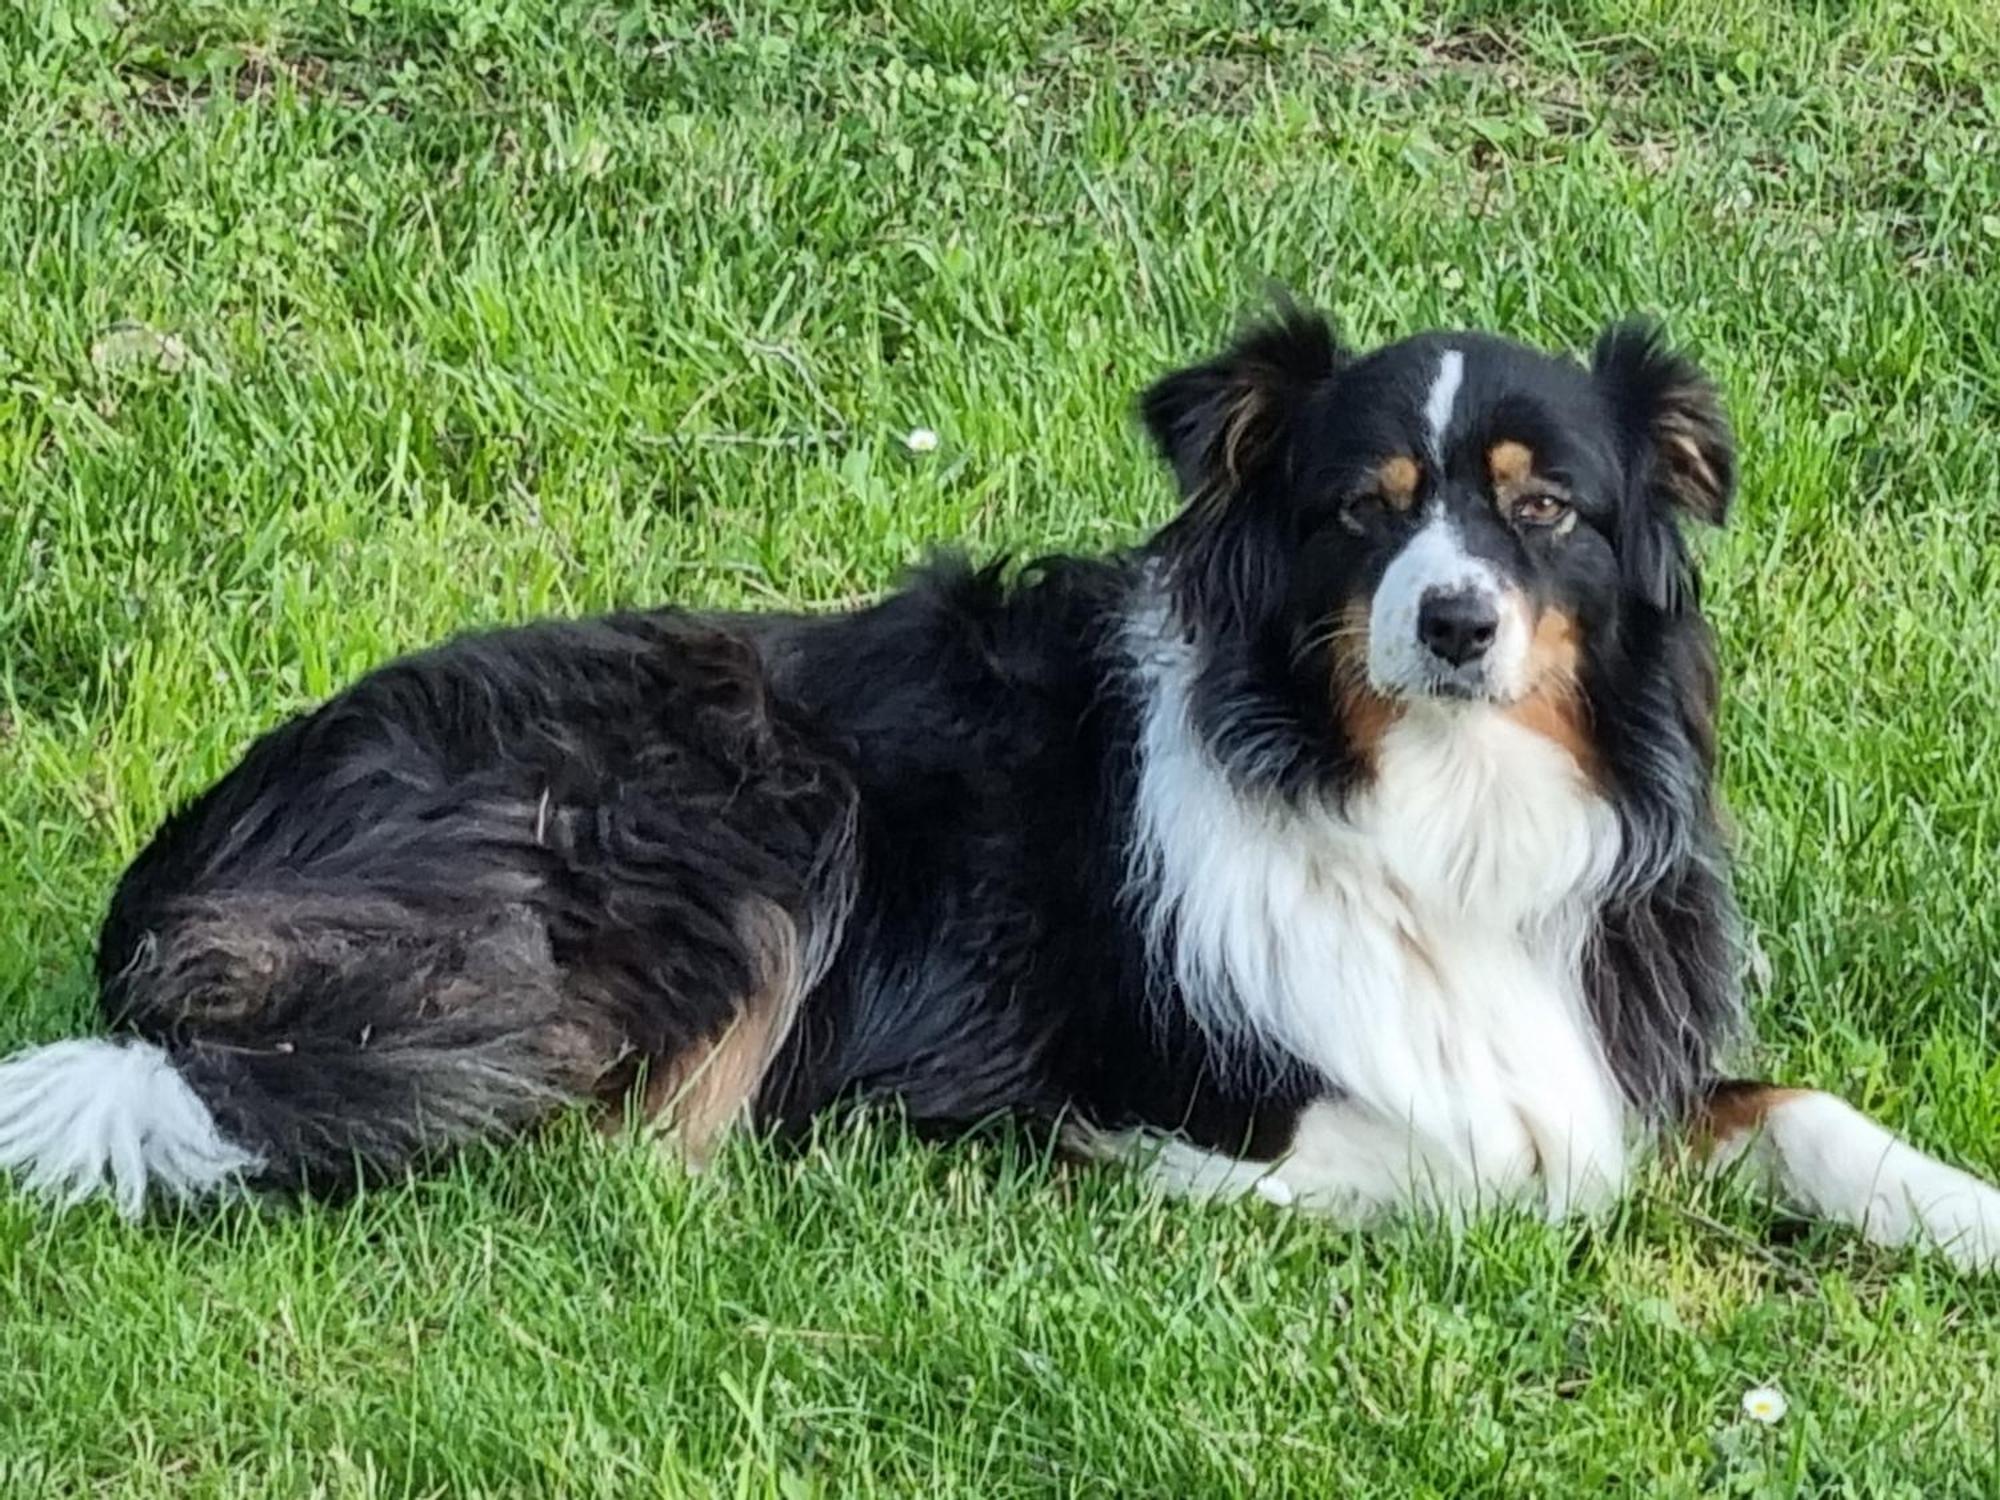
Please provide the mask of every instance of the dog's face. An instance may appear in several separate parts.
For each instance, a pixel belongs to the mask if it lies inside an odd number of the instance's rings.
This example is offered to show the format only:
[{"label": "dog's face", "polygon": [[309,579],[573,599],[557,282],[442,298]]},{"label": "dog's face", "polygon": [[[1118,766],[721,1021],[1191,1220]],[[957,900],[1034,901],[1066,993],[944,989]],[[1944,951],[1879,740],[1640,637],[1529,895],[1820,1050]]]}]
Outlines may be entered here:
[{"label": "dog's face", "polygon": [[1303,532],[1294,603],[1303,620],[1338,620],[1337,658],[1384,699],[1439,698],[1512,703],[1574,675],[1579,633],[1614,609],[1619,580],[1613,546],[1622,479],[1610,439],[1608,415],[1583,371],[1549,358],[1485,339],[1425,337],[1391,346],[1339,373],[1308,400],[1294,439]]},{"label": "dog's face", "polygon": [[1693,608],[1692,577],[1675,524],[1676,513],[1720,521],[1733,488],[1733,454],[1726,424],[1707,380],[1645,331],[1621,328],[1602,337],[1589,368],[1486,335],[1428,333],[1355,358],[1340,350],[1323,324],[1297,316],[1251,335],[1217,361],[1171,376],[1147,394],[1145,415],[1190,499],[1170,535],[1177,549],[1257,549],[1265,567],[1233,563],[1213,576],[1284,597],[1232,602],[1239,617],[1254,613],[1282,631],[1301,682],[1331,684],[1336,709],[1348,722],[1395,712],[1414,702],[1529,708],[1576,704],[1585,667],[1636,623]]}]

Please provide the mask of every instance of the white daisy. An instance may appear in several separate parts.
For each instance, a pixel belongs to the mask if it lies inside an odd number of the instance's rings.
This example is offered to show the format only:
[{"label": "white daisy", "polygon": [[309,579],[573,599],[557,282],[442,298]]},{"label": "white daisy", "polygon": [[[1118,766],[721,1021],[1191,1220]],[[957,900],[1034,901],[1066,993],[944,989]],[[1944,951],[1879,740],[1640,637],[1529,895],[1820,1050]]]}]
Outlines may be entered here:
[{"label": "white daisy", "polygon": [[1785,1416],[1789,1405],[1786,1398],[1777,1388],[1762,1386],[1747,1390],[1742,1398],[1743,1413],[1752,1420],[1765,1425],[1775,1424]]},{"label": "white daisy", "polygon": [[939,444],[939,436],[935,430],[925,427],[918,427],[911,430],[904,439],[906,446],[911,453],[924,454],[936,450]]}]

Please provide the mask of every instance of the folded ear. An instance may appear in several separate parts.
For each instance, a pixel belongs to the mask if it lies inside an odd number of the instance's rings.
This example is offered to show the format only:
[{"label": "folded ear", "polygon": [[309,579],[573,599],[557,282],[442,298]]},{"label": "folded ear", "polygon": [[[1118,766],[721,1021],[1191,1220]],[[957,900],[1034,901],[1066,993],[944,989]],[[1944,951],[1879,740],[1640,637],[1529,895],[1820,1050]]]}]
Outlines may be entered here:
[{"label": "folded ear", "polygon": [[1140,411],[1158,451],[1173,467],[1184,495],[1191,500],[1227,497],[1259,481],[1282,451],[1284,433],[1307,393],[1347,361],[1328,322],[1317,314],[1286,305],[1275,320],[1248,331],[1219,358],[1166,376],[1143,394]]},{"label": "folded ear", "polygon": [[1647,324],[1623,324],[1608,329],[1597,339],[1591,368],[1628,437],[1628,461],[1637,464],[1653,494],[1674,511],[1717,526],[1724,522],[1735,490],[1736,474],[1734,441],[1714,385],[1693,362],[1668,348],[1659,329]]}]

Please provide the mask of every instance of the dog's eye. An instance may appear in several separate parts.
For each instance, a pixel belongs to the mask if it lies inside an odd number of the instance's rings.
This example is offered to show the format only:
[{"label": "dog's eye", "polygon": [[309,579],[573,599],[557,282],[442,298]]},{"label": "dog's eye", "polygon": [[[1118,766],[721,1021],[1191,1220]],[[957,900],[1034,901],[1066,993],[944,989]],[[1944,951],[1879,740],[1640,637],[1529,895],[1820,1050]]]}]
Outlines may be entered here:
[{"label": "dog's eye", "polygon": [[1570,505],[1562,497],[1547,493],[1531,493],[1520,497],[1511,504],[1510,513],[1516,522],[1527,525],[1544,526],[1557,523],[1570,513]]}]

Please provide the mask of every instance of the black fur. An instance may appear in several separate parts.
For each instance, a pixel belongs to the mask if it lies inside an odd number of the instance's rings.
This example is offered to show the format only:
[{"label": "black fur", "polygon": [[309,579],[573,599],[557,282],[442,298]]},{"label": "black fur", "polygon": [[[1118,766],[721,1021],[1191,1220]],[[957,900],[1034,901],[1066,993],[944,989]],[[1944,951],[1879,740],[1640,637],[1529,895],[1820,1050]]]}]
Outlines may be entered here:
[{"label": "black fur", "polygon": [[721,1033],[756,986],[765,957],[745,944],[746,908],[776,907],[808,940],[837,934],[852,880],[856,799],[853,778],[774,699],[757,652],[740,634],[669,613],[547,626],[467,640],[384,668],[324,708],[263,738],[232,774],[168,823],[120,884],[100,945],[99,970],[108,1019],[168,1046],[232,1139],[254,1146],[280,1185],[338,1185],[361,1167],[395,1171],[471,1137],[524,1127],[566,1099],[619,1093],[646,1061],[672,1058]]},{"label": "black fur", "polygon": [[[1123,634],[1140,580],[1163,575],[1201,653],[1195,722],[1246,795],[1343,796],[1368,775],[1365,755],[1327,695],[1314,629],[1329,601],[1368,587],[1364,548],[1331,522],[1359,464],[1389,442],[1387,412],[1411,377],[1393,349],[1358,360],[1316,318],[1297,313],[1146,394],[1143,416],[1188,499],[1181,516],[1132,553],[1004,572],[939,563],[876,607],[829,617],[720,617],[664,611],[473,637],[392,665],[258,743],[231,775],[167,823],[117,889],[98,958],[108,1020],[164,1044],[228,1136],[259,1153],[272,1186],[322,1188],[414,1165],[464,1140],[524,1130],[567,1100],[619,1101],[646,1072],[671,1072],[789,984],[797,1010],[752,1094],[759,1120],[794,1129],[843,1095],[893,1095],[918,1122],[955,1128],[999,1112],[1178,1128],[1204,1144],[1267,1155],[1323,1081],[1293,1059],[1228,1057],[1161,988],[1126,892],[1138,710]],[[1493,343],[1482,409],[1512,413],[1573,447],[1608,571],[1563,582],[1590,618],[1583,686],[1604,784],[1627,827],[1626,866],[1586,957],[1591,1001],[1621,1082],[1638,1108],[1670,1115],[1707,1083],[1736,1016],[1729,904],[1712,803],[1714,666],[1671,510],[1720,519],[1734,471],[1708,387],[1648,336],[1622,333],[1599,347],[1596,373]]]}]

